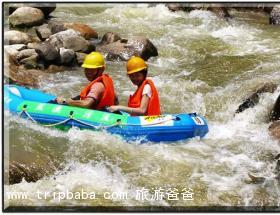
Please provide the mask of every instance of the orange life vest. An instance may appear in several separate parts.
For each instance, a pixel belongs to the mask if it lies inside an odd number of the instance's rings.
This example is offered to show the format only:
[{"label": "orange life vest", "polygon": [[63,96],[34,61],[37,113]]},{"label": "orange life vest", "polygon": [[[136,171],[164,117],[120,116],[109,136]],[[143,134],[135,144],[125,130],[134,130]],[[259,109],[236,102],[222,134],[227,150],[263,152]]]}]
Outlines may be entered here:
[{"label": "orange life vest", "polygon": [[[148,116],[155,115],[160,115],[160,106],[158,94],[153,82],[151,81],[152,80],[146,79],[136,91],[132,96],[131,94],[128,103],[128,107],[135,108],[140,107],[142,98],[142,93],[145,85],[148,84],[149,84],[151,88],[152,94],[151,98],[150,98],[146,114],[144,115]],[[134,115],[133,113],[132,115]]]},{"label": "orange life vest", "polygon": [[96,106],[95,105],[95,109],[100,110],[104,108],[106,106],[110,106],[114,105],[115,99],[115,94],[114,90],[113,81],[107,74],[103,74],[103,75],[97,78],[91,82],[85,87],[82,90],[80,94],[80,99],[83,100],[86,98],[90,90],[92,85],[97,82],[101,82],[104,84],[105,88],[105,90],[100,100]]}]

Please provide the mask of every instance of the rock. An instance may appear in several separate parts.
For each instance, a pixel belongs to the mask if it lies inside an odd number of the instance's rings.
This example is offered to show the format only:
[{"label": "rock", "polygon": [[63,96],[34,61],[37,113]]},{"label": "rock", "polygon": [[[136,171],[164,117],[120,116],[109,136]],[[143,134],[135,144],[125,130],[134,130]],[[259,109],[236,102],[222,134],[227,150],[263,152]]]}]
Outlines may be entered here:
[{"label": "rock", "polygon": [[87,54],[78,52],[74,53],[76,54],[76,58],[78,65],[82,65],[85,58]]},{"label": "rock", "polygon": [[9,22],[14,26],[22,26],[31,27],[33,26],[42,24],[44,20],[44,16],[43,12],[39,9],[30,7],[21,7],[17,9],[9,16]]},{"label": "rock", "polygon": [[97,46],[97,51],[101,52],[105,55],[107,60],[111,60],[112,61],[116,60],[127,61],[130,57],[134,56],[138,56],[144,58],[142,59],[147,60],[151,57],[154,56],[158,56],[158,53],[156,48],[150,41],[150,40],[144,37],[140,36],[135,36],[128,40],[123,39],[106,45],[103,45]]},{"label": "rock", "polygon": [[81,38],[80,34],[75,31],[71,29],[64,31],[54,34],[47,39],[46,41],[47,41],[52,45],[58,49],[63,47],[67,49],[71,49],[75,51],[76,52],[88,52],[90,48],[91,47],[89,42],[82,37]]},{"label": "rock", "polygon": [[183,11],[188,12],[194,9],[193,8],[193,7],[190,6],[190,4],[180,3],[167,3],[166,5],[170,11],[176,12],[177,11]]},{"label": "rock", "polygon": [[103,35],[101,42],[101,45],[105,45],[115,42],[122,39],[121,38],[119,35],[118,35],[112,32],[107,32],[107,33]]},{"label": "rock", "polygon": [[38,68],[37,64],[38,58],[37,52],[36,55],[33,55],[27,58],[25,58],[21,60],[20,61],[21,65],[22,63],[26,69],[34,69]]},{"label": "rock", "polygon": [[18,55],[17,56],[17,60],[19,61],[25,58],[26,58],[33,56],[37,56],[38,58],[38,55],[36,51],[34,50],[36,49],[24,49],[26,50],[19,51]]},{"label": "rock", "polygon": [[226,7],[220,6],[216,6],[212,7],[209,7],[208,10],[212,12],[216,15],[221,18],[229,18],[231,17]]},{"label": "rock", "polygon": [[252,182],[253,183],[257,184],[262,183],[266,180],[266,178],[262,176],[258,176],[251,174],[253,173],[248,173],[248,175],[250,178]]},{"label": "rock", "polygon": [[19,64],[23,64],[26,69],[32,69],[37,68],[37,62],[39,57],[35,49],[26,49],[21,51],[20,51],[17,56],[17,60],[21,63]]},{"label": "rock", "polygon": [[273,121],[280,120],[280,95],[279,95],[275,103],[272,111],[270,115],[270,121]]},{"label": "rock", "polygon": [[259,4],[248,5],[248,3],[233,3],[229,5],[229,8],[232,9],[239,11],[246,12],[264,12],[269,14],[273,8],[273,7],[269,6],[272,4],[267,4],[263,3]]},{"label": "rock", "polygon": [[29,35],[25,33],[19,31],[13,30],[9,30],[11,31],[6,31],[4,34],[4,40],[5,44],[26,44],[30,42],[32,42],[32,37]]},{"label": "rock", "polygon": [[39,40],[44,41],[52,35],[52,33],[50,29],[48,28],[48,24],[43,24],[43,25],[36,27],[35,29],[37,36],[41,39]]},{"label": "rock", "polygon": [[208,10],[212,12],[221,18],[230,18],[230,15],[228,11],[228,7],[226,7],[222,4],[216,4],[218,3],[210,4],[202,4],[184,3],[170,3],[165,5],[169,8],[168,9],[174,12],[178,11],[182,11],[189,12],[193,10],[198,10],[202,9],[204,10]]},{"label": "rock", "polygon": [[273,122],[269,127],[269,131],[271,134],[273,136],[278,139],[279,143],[280,141],[280,120]]},{"label": "rock", "polygon": [[64,71],[64,67],[59,66],[55,65],[49,65],[49,67],[43,72],[50,73],[55,73]]},{"label": "rock", "polygon": [[19,66],[19,64],[15,57],[9,56],[10,57],[6,60],[8,61],[4,63],[4,73],[5,77],[9,79],[10,83],[15,83],[21,85],[27,86],[38,87],[38,85],[41,79],[46,79],[45,76],[46,74],[39,70],[33,70],[35,69],[28,70],[23,66]]},{"label": "rock", "polygon": [[92,38],[98,38],[98,35],[96,31],[87,25],[79,23],[65,23],[64,26],[66,29],[72,29],[80,33],[84,38],[88,40]]},{"label": "rock", "polygon": [[276,84],[272,83],[265,83],[264,85],[260,87],[253,93],[247,98],[245,100],[238,108],[235,112],[235,113],[239,113],[242,112],[247,109],[255,106],[259,101],[259,95],[266,92],[272,93],[276,90],[277,86]]},{"label": "rock", "polygon": [[56,8],[56,4],[54,3],[45,3],[42,2],[38,3],[19,3],[9,4],[9,14],[12,14],[17,8],[24,7],[31,7],[40,9],[43,12],[45,17],[48,17],[51,12],[53,12]]},{"label": "rock", "polygon": [[272,11],[271,11],[269,19],[269,23],[273,25],[280,25],[280,5],[275,5],[277,6],[273,7]]},{"label": "rock", "polygon": [[12,45],[5,45],[4,47],[5,51],[6,49],[19,51],[23,50],[27,48],[27,45],[23,44],[16,44]]},{"label": "rock", "polygon": [[75,52],[71,49],[60,48],[60,49],[59,53],[60,51],[61,64],[67,66],[72,65],[76,62],[75,57],[76,57]]},{"label": "rock", "polygon": [[46,41],[42,43],[35,47],[36,52],[38,53],[40,58],[43,60],[46,65],[55,64],[60,64],[60,55],[57,49],[52,45],[48,42]]},{"label": "rock", "polygon": [[45,176],[49,176],[54,173],[57,169],[59,165],[56,161],[51,160],[51,157],[52,158],[50,154],[44,154],[37,152],[35,157],[33,153],[28,151],[21,148],[17,148],[17,150],[12,150],[14,151],[10,152],[9,163],[8,161],[9,166],[8,170],[9,174],[9,184],[14,184],[22,182],[23,179],[28,182],[35,182]]},{"label": "rock", "polygon": [[62,21],[57,19],[52,19],[48,21],[48,28],[51,30],[52,34],[55,34],[59,32],[67,30]]},{"label": "rock", "polygon": [[16,58],[19,53],[19,51],[26,49],[27,46],[23,44],[17,44],[13,45],[5,45],[4,48],[4,58],[7,59],[10,57],[8,56],[12,56]]},{"label": "rock", "polygon": [[42,43],[34,42],[30,42],[32,43],[28,43],[27,46],[28,49],[36,49],[36,47],[40,46],[38,45]]}]

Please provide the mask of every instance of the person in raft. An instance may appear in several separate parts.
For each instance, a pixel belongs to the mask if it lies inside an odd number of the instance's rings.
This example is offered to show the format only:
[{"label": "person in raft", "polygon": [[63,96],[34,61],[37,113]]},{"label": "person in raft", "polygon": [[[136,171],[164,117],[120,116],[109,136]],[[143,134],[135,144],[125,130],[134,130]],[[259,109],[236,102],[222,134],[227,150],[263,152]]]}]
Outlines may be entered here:
[{"label": "person in raft", "polygon": [[128,61],[126,66],[127,68],[127,74],[133,84],[137,86],[137,90],[129,97],[128,106],[112,106],[107,109],[111,112],[123,111],[128,113],[133,116],[142,115],[148,116],[155,115],[160,115],[160,104],[159,100],[158,93],[152,80],[147,77],[148,70],[148,66],[142,58],[133,56]]},{"label": "person in raft", "polygon": [[103,73],[105,69],[105,62],[103,56],[98,52],[92,52],[86,56],[82,65],[84,69],[85,75],[90,82],[90,83],[85,86],[80,93],[80,95],[74,98],[66,99],[59,97],[56,98],[56,102],[60,104],[67,104],[67,105],[80,107],[99,110],[102,110],[109,106],[113,105],[117,103],[117,101],[114,90],[113,81],[109,75]]}]

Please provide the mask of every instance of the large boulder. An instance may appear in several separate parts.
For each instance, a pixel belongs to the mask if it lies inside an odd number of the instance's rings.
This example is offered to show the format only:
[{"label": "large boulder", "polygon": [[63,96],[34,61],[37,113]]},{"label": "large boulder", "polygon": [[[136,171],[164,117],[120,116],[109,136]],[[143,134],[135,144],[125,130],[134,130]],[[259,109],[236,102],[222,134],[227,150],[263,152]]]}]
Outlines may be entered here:
[{"label": "large boulder", "polygon": [[45,17],[48,17],[50,13],[54,11],[56,8],[56,4],[54,3],[47,3],[41,2],[39,3],[18,3],[10,4],[9,7],[9,14],[12,14],[17,8],[24,7],[31,7],[40,9],[44,14]]},{"label": "large boulder", "polygon": [[259,102],[260,94],[265,93],[267,92],[272,93],[276,90],[277,86],[276,84],[272,83],[266,83],[264,84],[255,90],[251,95],[247,97],[241,105],[240,104],[238,108],[235,112],[235,113],[239,113],[242,112],[247,109],[250,108],[254,107]]},{"label": "large boulder", "polygon": [[279,95],[276,101],[272,111],[270,115],[270,121],[280,120],[280,95]]},{"label": "large boulder", "polygon": [[92,38],[98,38],[98,35],[96,31],[87,25],[80,23],[65,23],[64,26],[66,29],[72,29],[80,33],[84,38],[88,40]]},{"label": "large boulder", "polygon": [[43,24],[43,25],[36,27],[35,28],[36,33],[38,37],[39,37],[41,41],[44,41],[52,35],[52,33],[50,29],[48,28],[48,24]]},{"label": "large boulder", "polygon": [[106,45],[117,41],[122,39],[119,35],[112,32],[108,32],[104,34],[102,38],[101,43],[102,45]]},{"label": "large boulder", "polygon": [[270,14],[269,21],[270,24],[276,25],[280,25],[280,5],[276,5],[272,10]]},{"label": "large boulder", "polygon": [[111,60],[113,61],[117,60],[126,61],[131,57],[134,56],[138,56],[146,60],[153,56],[158,56],[157,48],[154,46],[150,40],[142,36],[136,36],[127,40],[123,39],[106,45],[102,45],[97,46],[97,50],[105,55],[107,60]]},{"label": "large boulder", "polygon": [[44,60],[43,61],[46,65],[55,64],[60,64],[60,55],[58,49],[57,49],[50,43],[46,41],[42,43],[35,46],[35,49],[36,51],[39,55],[40,59]]},{"label": "large boulder", "polygon": [[19,31],[13,30],[9,30],[11,31],[6,31],[4,34],[4,43],[7,44],[26,44],[30,42],[32,42],[32,40],[33,40],[31,36],[25,33]]},{"label": "large boulder", "polygon": [[17,9],[9,16],[9,18],[10,24],[14,26],[22,26],[31,27],[33,26],[42,24],[44,20],[44,14],[40,9],[29,7],[21,7]]},{"label": "large boulder", "polygon": [[63,47],[67,49],[71,49],[76,52],[88,52],[92,51],[91,46],[91,44],[81,36],[80,35],[79,33],[71,29],[68,30],[59,32],[59,33],[54,34],[47,39],[46,41],[47,41],[52,45],[58,49]]}]

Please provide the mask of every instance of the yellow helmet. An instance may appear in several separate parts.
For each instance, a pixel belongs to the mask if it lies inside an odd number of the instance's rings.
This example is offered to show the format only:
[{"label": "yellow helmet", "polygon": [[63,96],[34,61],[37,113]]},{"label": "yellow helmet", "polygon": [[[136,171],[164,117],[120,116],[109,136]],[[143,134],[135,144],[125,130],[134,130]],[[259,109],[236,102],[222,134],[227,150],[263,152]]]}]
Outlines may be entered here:
[{"label": "yellow helmet", "polygon": [[81,67],[86,68],[100,68],[104,66],[105,66],[105,62],[103,56],[98,52],[92,52],[86,56],[83,63]]},{"label": "yellow helmet", "polygon": [[126,67],[127,67],[127,73],[128,75],[134,73],[138,72],[149,67],[147,65],[145,62],[142,58],[134,56],[132,57],[128,60]]}]

